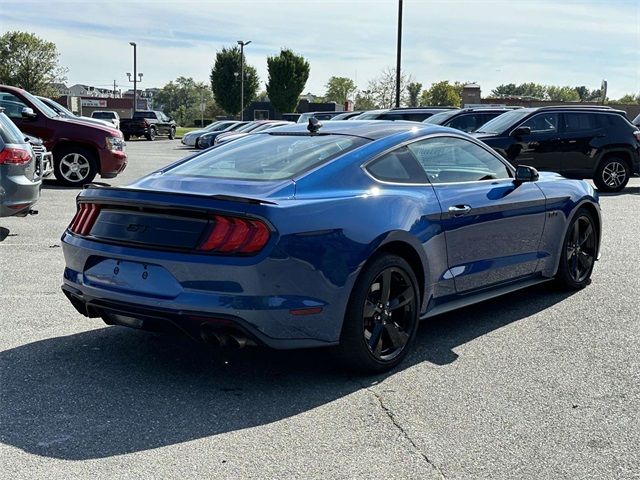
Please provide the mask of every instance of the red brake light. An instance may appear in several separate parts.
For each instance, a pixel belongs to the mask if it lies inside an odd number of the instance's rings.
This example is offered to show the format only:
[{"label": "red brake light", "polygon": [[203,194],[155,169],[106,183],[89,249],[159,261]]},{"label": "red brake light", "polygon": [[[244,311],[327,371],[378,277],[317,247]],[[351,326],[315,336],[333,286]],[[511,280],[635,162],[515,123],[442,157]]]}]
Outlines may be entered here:
[{"label": "red brake light", "polygon": [[80,203],[77,211],[69,227],[69,230],[74,233],[80,235],[87,235],[91,230],[100,211],[101,207],[100,205],[91,203]]},{"label": "red brake light", "polygon": [[638,130],[637,130],[633,132],[633,134],[638,142],[640,142],[640,131]]},{"label": "red brake light", "polygon": [[254,219],[242,219],[234,217],[227,217],[216,214],[213,218],[214,222],[213,226],[209,231],[207,236],[201,243],[197,249],[201,251],[207,251],[225,253],[233,253],[248,254],[255,253],[262,249],[268,241],[270,236],[268,227],[261,221]]},{"label": "red brake light", "polygon": [[30,162],[32,157],[30,151],[25,149],[8,147],[1,151],[0,152],[0,164],[13,165],[22,165],[26,164]]}]

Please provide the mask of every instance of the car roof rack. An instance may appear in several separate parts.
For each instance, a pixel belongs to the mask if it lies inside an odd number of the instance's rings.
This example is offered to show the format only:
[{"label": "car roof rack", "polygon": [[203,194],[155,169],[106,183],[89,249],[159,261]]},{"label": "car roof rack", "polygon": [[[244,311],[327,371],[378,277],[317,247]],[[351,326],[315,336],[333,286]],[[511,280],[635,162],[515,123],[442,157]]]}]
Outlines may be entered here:
[{"label": "car roof rack", "polygon": [[451,109],[459,109],[459,107],[453,106],[421,106],[417,107],[395,107],[388,109],[393,111],[408,110],[414,110],[435,109],[440,109],[444,110]]},{"label": "car roof rack", "polygon": [[612,106],[603,105],[591,104],[593,105],[585,104],[573,104],[571,105],[559,105],[547,106],[533,107],[539,110],[562,109],[587,109],[604,110],[611,111],[615,110]]}]

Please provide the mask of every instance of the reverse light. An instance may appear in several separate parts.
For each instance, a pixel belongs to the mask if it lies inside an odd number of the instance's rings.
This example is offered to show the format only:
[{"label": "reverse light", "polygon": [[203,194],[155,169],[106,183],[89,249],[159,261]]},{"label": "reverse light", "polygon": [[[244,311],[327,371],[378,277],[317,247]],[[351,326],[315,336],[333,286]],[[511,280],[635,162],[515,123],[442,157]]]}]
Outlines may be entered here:
[{"label": "reverse light", "polygon": [[256,253],[262,249],[267,243],[270,237],[270,233],[268,227],[261,221],[254,219],[244,219],[219,215],[214,215],[212,219],[213,223],[208,232],[205,238],[197,248],[197,250],[202,251],[239,254],[249,254]]},{"label": "reverse light", "polygon": [[25,165],[31,161],[31,152],[27,149],[8,147],[1,151],[0,152],[0,165]]},{"label": "reverse light", "polygon": [[80,203],[77,211],[68,228],[72,233],[83,236],[88,234],[91,230],[96,220],[101,208],[101,205],[90,203]]}]

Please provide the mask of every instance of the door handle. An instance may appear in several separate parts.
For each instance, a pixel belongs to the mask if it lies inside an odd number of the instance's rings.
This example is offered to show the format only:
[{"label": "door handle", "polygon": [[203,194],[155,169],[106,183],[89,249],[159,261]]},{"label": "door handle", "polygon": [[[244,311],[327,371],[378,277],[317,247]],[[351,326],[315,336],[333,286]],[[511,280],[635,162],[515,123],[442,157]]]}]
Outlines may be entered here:
[{"label": "door handle", "polygon": [[450,206],[448,209],[449,214],[455,217],[460,216],[462,216],[467,214],[473,209],[468,205],[458,205],[454,206]]}]

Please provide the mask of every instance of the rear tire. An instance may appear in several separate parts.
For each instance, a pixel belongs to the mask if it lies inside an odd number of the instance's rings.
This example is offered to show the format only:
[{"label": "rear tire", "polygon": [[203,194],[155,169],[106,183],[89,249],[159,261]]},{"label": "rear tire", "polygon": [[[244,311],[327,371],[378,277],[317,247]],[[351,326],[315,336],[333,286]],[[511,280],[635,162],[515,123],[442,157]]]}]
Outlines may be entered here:
[{"label": "rear tire", "polygon": [[394,368],[404,359],[416,335],[419,319],[419,298],[416,278],[409,264],[401,257],[391,254],[383,254],[365,266],[354,287],[346,312],[340,342],[335,352],[337,357],[341,363],[351,369],[361,373],[380,373]]},{"label": "rear tire", "polygon": [[170,130],[169,135],[169,139],[171,140],[175,139],[176,131],[176,129],[172,127]]},{"label": "rear tire", "polygon": [[562,252],[556,278],[556,285],[563,290],[580,290],[591,283],[591,277],[597,253],[599,233],[593,216],[586,208],[582,208],[577,211],[566,232],[562,247]]},{"label": "rear tire", "polygon": [[150,141],[154,141],[156,136],[156,132],[155,127],[150,127],[147,134],[145,135],[146,139]]},{"label": "rear tire", "polygon": [[124,135],[124,140],[127,141],[131,140],[130,139],[130,134],[124,134],[123,137]]},{"label": "rear tire", "polygon": [[54,161],[54,175],[60,184],[70,186],[79,187],[89,183],[94,179],[98,172],[97,161],[94,153],[90,150],[84,147],[71,145],[60,149],[56,151]]},{"label": "rear tire", "polygon": [[625,188],[629,180],[631,174],[630,169],[625,160],[617,157],[609,157],[602,161],[601,161],[596,170],[594,178],[594,182],[599,191],[606,192],[618,192]]}]

